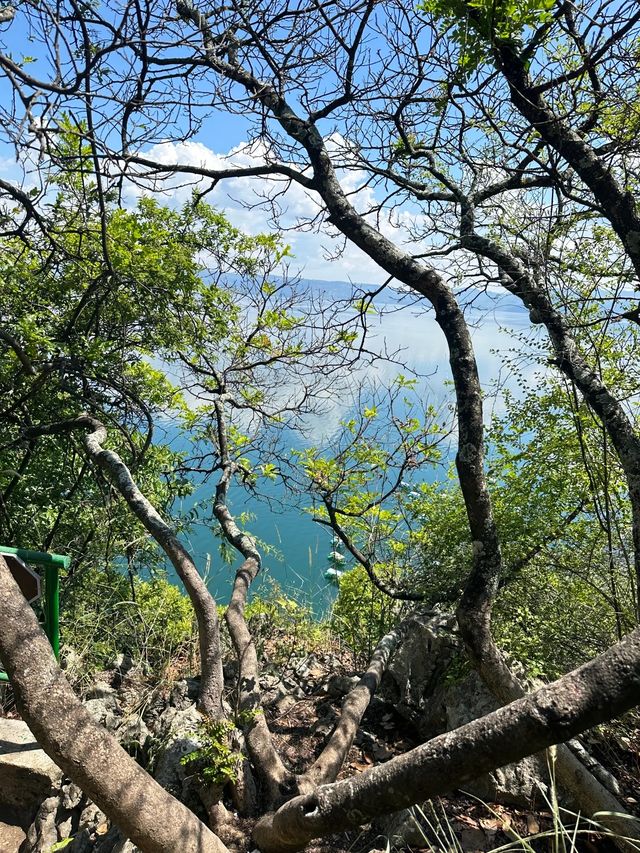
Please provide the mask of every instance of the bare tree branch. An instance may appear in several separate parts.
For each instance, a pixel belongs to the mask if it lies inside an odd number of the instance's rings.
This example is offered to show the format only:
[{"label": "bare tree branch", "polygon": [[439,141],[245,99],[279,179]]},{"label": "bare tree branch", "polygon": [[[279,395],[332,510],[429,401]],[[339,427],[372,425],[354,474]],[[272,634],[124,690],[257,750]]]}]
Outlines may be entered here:
[{"label": "bare tree branch", "polygon": [[35,427],[25,430],[28,436],[61,434],[80,429],[89,430],[84,437],[84,444],[89,456],[96,465],[103,470],[139,520],[167,554],[189,594],[198,622],[202,672],[198,707],[206,714],[216,719],[223,715],[222,702],[223,680],[218,617],[216,603],[197,570],[191,557],[174,533],[139,489],[126,466],[116,452],[101,447],[107,436],[105,427],[95,418],[85,414],[71,421]]}]

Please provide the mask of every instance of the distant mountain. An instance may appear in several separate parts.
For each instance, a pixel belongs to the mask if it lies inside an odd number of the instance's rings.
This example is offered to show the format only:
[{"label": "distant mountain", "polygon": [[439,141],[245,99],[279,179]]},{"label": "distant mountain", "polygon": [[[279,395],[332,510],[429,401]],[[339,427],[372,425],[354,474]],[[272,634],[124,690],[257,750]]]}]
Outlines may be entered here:
[{"label": "distant mountain", "polygon": [[[456,294],[471,323],[477,322],[488,315],[493,314],[503,322],[511,317],[516,325],[521,326],[528,324],[528,313],[519,300],[504,290],[482,290],[468,287]],[[349,299],[352,294],[376,292],[380,285],[336,280],[309,279],[301,276],[297,279],[291,277],[288,281],[303,288],[307,288],[316,295],[323,295],[329,300]],[[427,299],[423,300],[416,292],[407,288],[403,290],[397,287],[388,286],[375,297],[374,304],[378,306],[409,307],[423,305],[428,306]],[[240,278],[235,274],[228,274],[225,279],[232,285]],[[283,283],[286,279],[274,275],[271,279],[274,283]]]},{"label": "distant mountain", "polygon": [[[458,294],[458,299],[465,309],[479,315],[498,310],[502,315],[509,312],[526,317],[527,311],[519,300],[504,290],[479,290],[467,288],[462,292]],[[302,277],[299,281],[303,287],[308,287],[318,294],[322,293],[331,298],[346,298],[354,291],[363,291],[374,292],[380,285],[332,280],[309,279]],[[409,305],[420,297],[413,291],[389,286],[374,299],[377,304]]]}]

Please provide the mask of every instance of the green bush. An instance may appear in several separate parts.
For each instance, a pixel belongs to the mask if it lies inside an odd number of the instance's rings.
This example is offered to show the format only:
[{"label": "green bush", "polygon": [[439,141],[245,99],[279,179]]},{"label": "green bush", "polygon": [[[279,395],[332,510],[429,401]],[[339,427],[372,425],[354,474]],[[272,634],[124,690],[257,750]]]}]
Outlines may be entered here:
[{"label": "green bush", "polygon": [[64,595],[61,619],[61,636],[64,650],[72,649],[79,658],[80,678],[110,665],[118,654],[128,653],[134,662],[159,675],[174,657],[185,651],[193,637],[193,611],[189,599],[163,576],[155,576],[147,580],[135,578],[132,585],[128,577],[115,568],[106,571],[92,570],[84,572]]},{"label": "green bush", "polygon": [[380,639],[396,624],[400,608],[399,603],[385,595],[374,587],[363,567],[358,566],[342,574],[339,580],[339,592],[331,614],[330,625],[333,633],[353,651],[356,662],[369,657]]},{"label": "green bush", "polygon": [[595,591],[595,586],[581,578],[558,573],[539,560],[532,569],[500,592],[494,613],[493,628],[495,639],[505,652],[523,664],[528,676],[554,679],[602,652],[616,640],[615,614],[607,600]]},{"label": "green bush", "polygon": [[230,737],[235,725],[229,720],[209,720],[204,721],[200,727],[199,732],[202,739],[202,745],[197,749],[187,754],[181,758],[180,763],[198,776],[205,783],[211,785],[223,785],[237,782],[237,768],[242,759],[242,755],[231,748],[230,743]]},{"label": "green bush", "polygon": [[328,626],[317,619],[309,605],[298,601],[286,594],[275,581],[270,580],[262,584],[259,594],[248,603],[245,614],[250,629],[260,655],[266,654],[272,662],[283,665],[293,656],[307,654],[328,644]]}]

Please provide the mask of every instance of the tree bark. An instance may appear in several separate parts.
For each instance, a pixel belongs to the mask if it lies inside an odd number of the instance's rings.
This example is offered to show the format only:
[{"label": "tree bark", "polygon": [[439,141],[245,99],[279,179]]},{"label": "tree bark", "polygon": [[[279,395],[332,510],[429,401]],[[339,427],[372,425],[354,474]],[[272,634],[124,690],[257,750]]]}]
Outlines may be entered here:
[{"label": "tree bark", "polygon": [[89,456],[104,472],[123,497],[134,514],[166,553],[183,583],[193,605],[198,624],[201,662],[201,680],[198,704],[200,711],[217,720],[223,716],[222,697],[224,687],[219,624],[216,603],[197,570],[191,556],[153,506],[138,488],[127,467],[116,452],[101,447],[107,436],[105,426],[93,417],[85,414],[73,420],[34,428],[27,431],[29,435],[46,435],[67,432],[78,429],[90,430],[84,435],[84,444]]},{"label": "tree bark", "polygon": [[0,657],[10,677],[18,708],[41,746],[56,763],[144,853],[229,853],[227,847],[185,806],[175,799],[149,776],[122,748],[112,736],[93,721],[71,689],[56,661],[48,641],[41,629],[34,613],[17,586],[4,559],[0,555]]},{"label": "tree bark", "polygon": [[328,220],[390,275],[426,297],[434,308],[436,321],[442,330],[447,342],[458,411],[458,448],[455,461],[466,509],[473,546],[473,562],[459,614],[465,642],[474,661],[478,662],[490,649],[482,640],[490,631],[491,608],[498,586],[502,561],[500,545],[484,471],[484,437],[482,392],[469,328],[453,293],[436,270],[419,262],[370,225],[350,202],[339,181],[329,152],[315,121],[300,117],[279,90],[254,76],[250,70],[220,52],[207,20],[190,0],[179,0],[176,6],[179,15],[200,30],[207,59],[212,69],[227,79],[239,84],[271,114],[289,137],[297,142],[307,154],[313,175],[313,189],[320,195],[328,213]]},{"label": "tree bark", "polygon": [[223,402],[216,400],[214,406],[216,414],[218,444],[222,469],[222,473],[216,488],[213,511],[228,542],[244,557],[244,561],[236,573],[231,597],[225,618],[238,660],[238,699],[239,709],[247,718],[244,725],[247,748],[257,772],[266,788],[269,808],[282,801],[282,795],[291,785],[293,777],[284,765],[273,744],[273,740],[262,709],[259,685],[259,665],[254,641],[245,619],[245,610],[249,587],[259,573],[261,566],[261,557],[253,539],[241,531],[227,505],[227,498],[230,481],[235,469],[229,455],[226,423]]},{"label": "tree bark", "polygon": [[[537,322],[546,326],[561,370],[574,382],[602,422],[617,450],[629,487],[632,510],[636,575],[640,586],[640,443],[622,407],[582,356],[577,345],[569,333],[562,317],[553,307],[545,293],[538,287],[521,262],[512,256],[496,243],[475,233],[472,226],[472,210],[468,209],[462,219],[462,245],[495,262],[503,275],[503,284],[522,301]],[[556,763],[557,779],[562,788],[571,793],[584,813],[606,812],[600,821],[617,835],[640,840],[640,828],[631,820],[617,816],[626,813],[624,805],[598,781],[565,744],[558,747]],[[510,671],[487,629],[483,636],[472,633],[475,626],[473,608],[470,620],[460,607],[458,614],[468,635],[474,637],[473,642],[481,644],[485,652],[479,663],[479,672],[488,687],[501,703],[513,702],[526,694],[523,687]],[[616,842],[621,849],[638,849],[635,845],[621,841]]]},{"label": "tree bark", "polygon": [[512,102],[521,114],[550,146],[571,166],[590,190],[611,223],[634,266],[637,275],[640,279],[640,219],[633,194],[619,185],[612,172],[585,139],[557,116],[530,78],[524,61],[511,41],[497,40],[495,48],[496,64],[508,83]]},{"label": "tree bark", "polygon": [[313,793],[293,799],[276,812],[263,818],[255,827],[254,838],[262,853],[287,853],[302,849],[312,838],[358,826],[380,814],[392,812],[447,792],[491,770],[570,738],[584,730],[625,712],[640,701],[640,628],[601,655],[555,682],[484,717],[434,739],[405,754],[348,780],[320,787]]},{"label": "tree bark", "polygon": [[355,738],[362,719],[379,685],[389,660],[401,641],[406,630],[406,620],[382,638],[375,649],[367,670],[358,683],[346,696],[342,706],[340,718],[331,736],[318,758],[298,780],[298,787],[301,793],[309,793],[317,786],[335,781]]},{"label": "tree bark", "polygon": [[634,564],[638,589],[640,589],[640,439],[622,406],[582,355],[577,344],[571,335],[561,314],[555,309],[546,293],[535,283],[522,262],[495,242],[475,233],[472,227],[471,217],[469,215],[462,229],[461,242],[464,247],[494,262],[502,273],[504,286],[522,301],[529,311],[533,321],[546,327],[556,358],[557,366],[576,386],[600,420],[610,437],[619,459],[628,485],[632,517],[632,529],[634,549]]}]

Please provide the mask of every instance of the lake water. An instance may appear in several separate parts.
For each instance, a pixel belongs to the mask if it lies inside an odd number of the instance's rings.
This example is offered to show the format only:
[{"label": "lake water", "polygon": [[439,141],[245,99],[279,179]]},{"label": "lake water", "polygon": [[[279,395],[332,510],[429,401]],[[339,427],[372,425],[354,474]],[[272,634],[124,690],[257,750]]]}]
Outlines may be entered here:
[{"label": "lake water", "polygon": [[[249,512],[256,518],[245,527],[248,531],[278,552],[281,558],[268,553],[264,558],[262,581],[273,579],[284,589],[309,602],[317,613],[324,611],[335,595],[335,587],[323,578],[330,565],[328,557],[332,549],[331,532],[314,522],[301,506],[295,506],[285,499],[283,508],[276,511],[264,503],[246,496],[240,487],[234,487],[229,494],[233,513]],[[446,345],[442,334],[431,315],[412,306],[402,307],[394,304],[394,312],[384,313],[370,324],[373,337],[381,351],[385,344],[389,350],[403,349],[405,362],[422,375],[429,376],[418,387],[436,405],[450,398],[451,392],[444,384],[450,377]],[[508,387],[513,384],[506,367],[509,350],[522,345],[513,338],[529,326],[527,313],[509,297],[498,300],[483,294],[468,311],[481,381],[487,390],[495,382]],[[201,571],[208,565],[208,586],[220,602],[226,601],[239,559],[231,566],[224,563],[220,555],[219,542],[206,525],[196,523],[186,539]],[[340,420],[348,414],[349,401],[332,400],[321,418],[309,420],[305,439],[311,445],[326,442],[339,427]],[[197,501],[206,505],[213,492],[211,485],[199,485],[192,498],[181,507],[185,512]],[[389,381],[400,369],[384,362],[373,368],[376,378]],[[271,494],[276,500],[285,497],[281,486],[273,485]],[[492,407],[500,405],[498,397],[488,400],[486,418],[490,416]],[[323,287],[341,288],[341,297],[349,285],[322,282]],[[295,443],[299,448],[301,439],[296,437]]]}]

